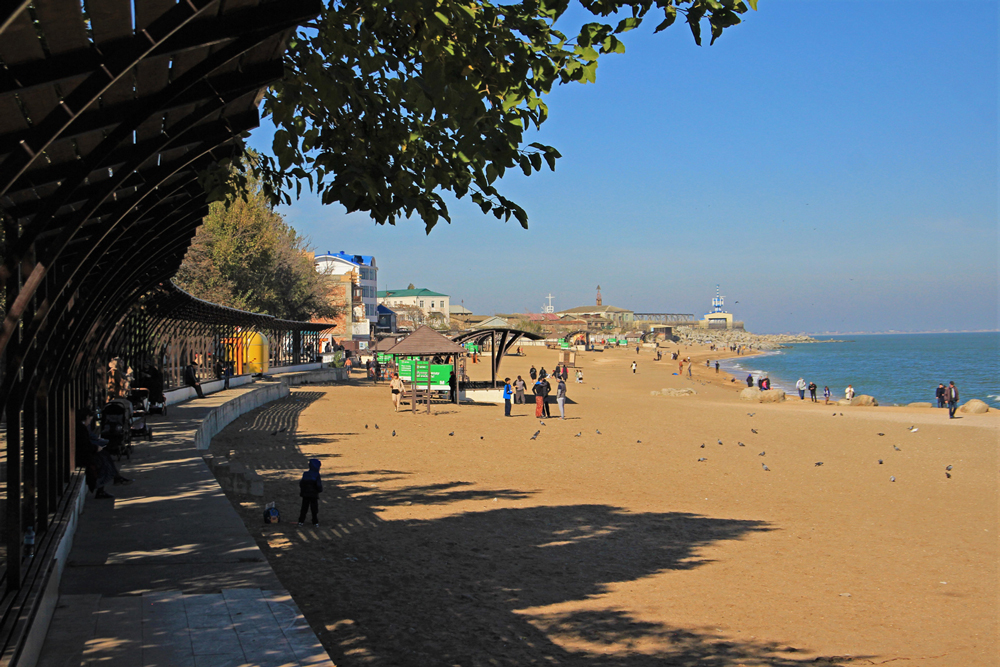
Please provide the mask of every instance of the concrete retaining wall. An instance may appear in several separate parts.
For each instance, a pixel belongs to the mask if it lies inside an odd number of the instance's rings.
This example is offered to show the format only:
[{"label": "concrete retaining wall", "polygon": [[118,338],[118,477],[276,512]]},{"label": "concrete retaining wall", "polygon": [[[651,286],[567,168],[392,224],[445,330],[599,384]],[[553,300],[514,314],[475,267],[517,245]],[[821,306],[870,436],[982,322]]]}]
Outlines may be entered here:
[{"label": "concrete retaining wall", "polygon": [[206,416],[197,429],[194,436],[194,444],[196,449],[203,450],[208,448],[213,437],[240,416],[265,404],[289,395],[288,385],[282,382],[263,383],[259,388],[236,397],[213,410]]},{"label": "concrete retaining wall", "polygon": [[[171,405],[195,398],[198,395],[192,387],[186,386],[164,392],[167,405]],[[207,395],[213,393],[223,390],[224,386],[224,380],[212,380],[201,383],[203,393]],[[254,377],[250,375],[235,376],[230,378],[230,388],[248,384],[254,382]]]}]

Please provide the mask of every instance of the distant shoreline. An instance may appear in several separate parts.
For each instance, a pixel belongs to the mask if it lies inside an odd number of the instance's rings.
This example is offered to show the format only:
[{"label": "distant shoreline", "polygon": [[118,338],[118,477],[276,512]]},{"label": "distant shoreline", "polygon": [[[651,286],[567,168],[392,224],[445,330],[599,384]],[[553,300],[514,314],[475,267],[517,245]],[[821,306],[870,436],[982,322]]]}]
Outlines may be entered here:
[{"label": "distant shoreline", "polygon": [[1000,329],[986,329],[988,330],[934,331],[918,331],[914,332],[894,331],[870,332],[831,332],[817,333],[777,334],[761,334],[764,335],[794,335],[817,336],[859,336],[882,335],[917,335],[940,334],[992,333],[1000,333]]}]

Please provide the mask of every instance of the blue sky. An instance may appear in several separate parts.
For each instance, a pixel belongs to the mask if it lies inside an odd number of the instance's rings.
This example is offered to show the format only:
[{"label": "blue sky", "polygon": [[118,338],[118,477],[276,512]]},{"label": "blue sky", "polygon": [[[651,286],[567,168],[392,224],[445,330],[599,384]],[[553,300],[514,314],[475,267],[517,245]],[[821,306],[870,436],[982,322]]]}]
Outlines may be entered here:
[{"label": "blue sky", "polygon": [[[386,227],[307,196],[280,211],[318,249],[376,255],[381,288],[399,288],[411,283],[445,293],[477,313],[538,311],[550,292],[557,310],[593,303],[596,285],[601,285],[605,303],[639,311],[705,313],[719,282],[729,310],[755,332],[900,331],[997,329],[998,321],[998,2],[953,2],[760,0],[759,8],[711,46],[696,47],[684,24],[652,36],[654,22],[626,35],[627,53],[601,60],[596,84],[560,86],[549,98],[550,118],[537,139],[555,146],[563,155],[555,171],[527,177],[509,172],[500,189],[528,210],[530,230],[485,216],[464,200],[449,203],[454,224],[441,223],[428,236],[417,218]],[[272,128],[265,125],[249,141],[260,150],[270,146]]]}]

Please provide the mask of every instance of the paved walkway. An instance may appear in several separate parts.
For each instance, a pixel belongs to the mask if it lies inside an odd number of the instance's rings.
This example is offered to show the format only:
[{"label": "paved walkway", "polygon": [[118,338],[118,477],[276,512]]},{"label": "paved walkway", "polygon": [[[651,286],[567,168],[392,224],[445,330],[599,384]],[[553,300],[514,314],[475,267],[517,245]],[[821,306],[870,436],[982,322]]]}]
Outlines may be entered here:
[{"label": "paved walkway", "polygon": [[96,665],[111,667],[268,667],[309,665],[332,667],[332,663],[293,601],[289,597],[191,441],[195,429],[209,411],[238,395],[254,390],[259,384],[240,387],[169,407],[169,417],[151,418],[155,439],[138,441],[130,463],[122,460],[121,473],[136,480],[131,485],[109,487],[115,500],[97,500],[88,495],[61,585],[59,602],[39,662],[39,667],[78,667]]}]

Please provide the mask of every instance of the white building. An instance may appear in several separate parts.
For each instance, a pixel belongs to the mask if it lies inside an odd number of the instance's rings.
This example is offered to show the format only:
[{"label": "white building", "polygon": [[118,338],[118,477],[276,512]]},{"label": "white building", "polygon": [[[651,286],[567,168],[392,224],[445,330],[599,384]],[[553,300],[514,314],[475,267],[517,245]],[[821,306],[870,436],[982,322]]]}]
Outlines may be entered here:
[{"label": "white building", "polygon": [[377,292],[379,301],[390,308],[405,307],[415,307],[422,311],[427,320],[431,322],[436,319],[441,319],[446,326],[450,326],[450,297],[424,288],[417,288],[413,289],[391,290]]},{"label": "white building", "polygon": [[373,323],[377,323],[377,266],[373,256],[353,255],[341,251],[337,253],[329,253],[316,255],[314,259],[316,270],[327,275],[341,276],[350,272],[357,272],[361,291],[361,304],[364,313],[358,313],[354,320],[359,321],[362,317]]}]

